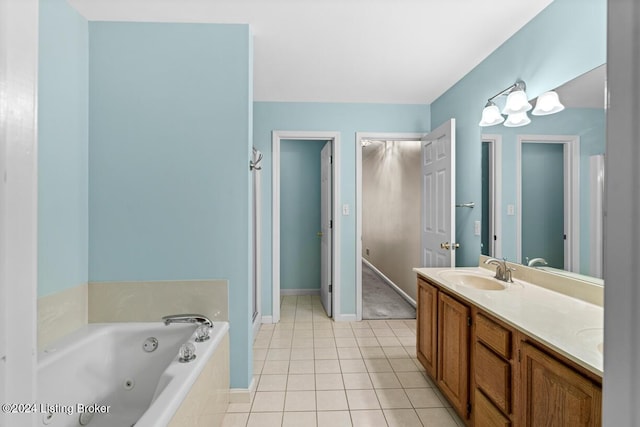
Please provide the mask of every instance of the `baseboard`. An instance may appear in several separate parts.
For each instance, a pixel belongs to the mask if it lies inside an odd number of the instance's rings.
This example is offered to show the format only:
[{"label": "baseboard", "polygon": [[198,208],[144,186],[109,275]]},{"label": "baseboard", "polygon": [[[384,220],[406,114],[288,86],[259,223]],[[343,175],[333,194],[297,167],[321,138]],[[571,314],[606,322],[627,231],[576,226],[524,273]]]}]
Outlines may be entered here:
[{"label": "baseboard", "polygon": [[281,287],[280,291],[281,295],[290,296],[295,295],[293,296],[315,295],[320,295],[320,289],[282,289]]},{"label": "baseboard", "polygon": [[273,322],[273,318],[271,315],[267,316],[264,316],[264,314],[261,318],[261,323],[264,324],[272,324]]},{"label": "baseboard", "polygon": [[404,299],[411,305],[415,308],[417,307],[416,301],[412,298],[385,275],[366,259],[362,257],[362,261],[369,267],[383,280],[389,285]]},{"label": "baseboard", "polygon": [[252,395],[255,393],[256,385],[256,381],[254,376],[252,379],[250,386],[246,389],[238,388],[234,388],[230,389],[229,394],[229,403],[251,403],[252,399]]},{"label": "baseboard", "polygon": [[358,321],[356,314],[339,314],[341,315],[334,316],[334,321],[339,322],[354,322]]}]

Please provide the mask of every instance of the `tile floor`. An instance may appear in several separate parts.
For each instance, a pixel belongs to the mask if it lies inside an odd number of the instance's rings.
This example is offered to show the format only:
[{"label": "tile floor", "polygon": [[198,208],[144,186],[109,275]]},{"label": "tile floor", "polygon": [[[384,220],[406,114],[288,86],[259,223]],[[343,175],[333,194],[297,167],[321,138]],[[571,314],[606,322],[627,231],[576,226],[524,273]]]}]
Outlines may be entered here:
[{"label": "tile floor", "polygon": [[464,425],[426,375],[422,367],[415,357],[415,320],[374,320],[358,322],[334,322],[326,316],[318,296],[284,296],[281,305],[281,321],[277,324],[263,324],[254,343],[254,374],[257,387],[251,403],[234,403],[229,405],[223,427],[341,427],[346,426],[361,427],[396,426],[459,427]]}]

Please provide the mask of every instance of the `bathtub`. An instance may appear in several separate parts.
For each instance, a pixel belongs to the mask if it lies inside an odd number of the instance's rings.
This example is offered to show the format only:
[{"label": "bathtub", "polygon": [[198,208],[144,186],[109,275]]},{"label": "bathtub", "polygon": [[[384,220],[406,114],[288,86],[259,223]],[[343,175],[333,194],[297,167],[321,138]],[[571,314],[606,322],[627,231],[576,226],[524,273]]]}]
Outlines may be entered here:
[{"label": "bathtub", "polygon": [[[215,425],[220,423],[228,401],[229,378],[228,327],[227,322],[215,322],[210,339],[201,343],[194,342],[195,324],[172,324],[168,326],[159,321],[152,323],[117,323],[91,324],[53,344],[39,355],[38,368],[38,393],[36,407],[32,408],[37,414],[38,426],[65,427],[84,425],[95,427],[143,427]],[[187,341],[194,343],[196,358],[185,364],[178,361],[179,347]],[[157,339],[157,349],[148,352],[154,347],[152,338]]]}]

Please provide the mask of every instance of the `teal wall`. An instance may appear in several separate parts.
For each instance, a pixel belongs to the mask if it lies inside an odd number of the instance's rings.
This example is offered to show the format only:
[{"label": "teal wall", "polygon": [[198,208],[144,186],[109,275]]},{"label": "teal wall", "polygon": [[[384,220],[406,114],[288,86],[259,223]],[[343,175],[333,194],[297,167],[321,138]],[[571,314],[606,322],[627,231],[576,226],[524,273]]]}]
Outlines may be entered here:
[{"label": "teal wall", "polygon": [[[606,0],[556,0],[452,87],[431,104],[431,122],[434,128],[452,117],[456,118],[456,200],[481,202],[481,150],[480,133],[493,133],[494,128],[480,128],[478,124],[482,110],[488,98],[520,79],[526,82],[528,96],[532,98],[606,62]],[[480,236],[474,236],[473,222],[481,220],[481,209],[474,209],[458,215],[456,219],[456,239],[461,245],[456,258],[458,266],[477,265],[480,248]]]},{"label": "teal wall", "polygon": [[89,277],[91,281],[121,281],[215,279],[228,279],[231,329],[231,387],[248,388],[252,373],[250,280],[251,276],[250,209],[251,186],[249,166],[251,143],[251,37],[248,25],[168,24],[90,22],[90,89],[89,210],[90,214]]},{"label": "teal wall", "polygon": [[282,140],[281,145],[281,195],[280,199],[281,225],[280,235],[281,253],[281,289],[320,289],[320,238],[316,235],[321,229],[320,215],[321,211],[321,199],[320,183],[321,178],[320,153],[327,141]]},{"label": "teal wall", "polygon": [[[340,196],[339,205],[349,204],[352,215],[340,217],[341,225],[341,239],[339,243],[341,254],[341,270],[339,274],[341,282],[341,291],[340,310],[341,314],[355,314],[355,299],[356,261],[360,255],[356,253],[356,230],[355,223],[356,185],[355,168],[356,132],[425,132],[431,129],[430,116],[430,107],[425,105],[356,104],[261,102],[255,102],[254,107],[254,145],[264,153],[263,196],[263,222],[265,229],[269,229],[272,220],[271,213],[272,184],[271,179],[272,166],[271,145],[272,131],[277,130],[312,131],[337,131],[341,134]],[[263,315],[270,315],[272,311],[271,297],[272,283],[271,235],[265,233],[262,244],[263,257],[262,290],[263,299],[262,304]]]},{"label": "teal wall", "polygon": [[532,120],[531,124],[518,128],[507,128],[502,125],[484,128],[482,132],[492,134],[501,134],[503,139],[502,148],[503,177],[502,208],[503,256],[515,261],[516,255],[516,247],[515,240],[517,224],[516,217],[506,215],[508,204],[516,205],[516,156],[518,135],[577,135],[580,139],[580,270],[585,274],[589,274],[590,250],[590,203],[591,197],[589,185],[590,156],[605,153],[606,139],[606,115],[604,109],[580,108],[573,108],[548,116],[531,116]]},{"label": "teal wall", "polygon": [[38,296],[44,296],[87,283],[88,277],[88,84],[88,22],[63,0],[41,0],[39,19],[38,118]]}]

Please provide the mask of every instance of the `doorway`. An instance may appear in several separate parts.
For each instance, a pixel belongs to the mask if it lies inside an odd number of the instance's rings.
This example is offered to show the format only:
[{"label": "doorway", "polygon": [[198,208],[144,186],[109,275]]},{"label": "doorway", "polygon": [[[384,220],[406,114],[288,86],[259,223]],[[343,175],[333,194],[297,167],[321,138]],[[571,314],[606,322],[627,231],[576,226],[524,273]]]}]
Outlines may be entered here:
[{"label": "doorway", "polygon": [[[338,215],[339,185],[340,138],[338,132],[274,131],[272,135],[273,156],[272,229],[272,323],[278,323],[281,317],[281,296],[292,290],[292,295],[300,292],[308,294],[318,293],[317,284],[312,288],[307,286],[309,279],[317,280],[319,284],[319,292],[328,315],[338,320],[340,316],[339,302],[339,270],[340,260],[339,253],[340,219]],[[298,197],[290,200],[283,193],[291,184],[300,191],[299,181],[296,177],[289,176],[288,166],[305,169],[311,165],[307,162],[290,162],[286,159],[290,150],[307,143],[312,152],[317,147],[317,184],[318,195],[324,194],[320,201],[320,207],[312,213],[320,218],[313,231],[287,233],[285,238],[283,232],[293,225],[283,207],[283,198],[288,206],[299,207],[305,203]],[[317,271],[301,281],[295,278],[307,272],[304,262],[300,262],[301,256],[315,256],[310,253],[290,252],[300,237],[306,248],[317,248],[316,254],[320,260]],[[328,161],[330,166],[325,167],[324,180],[322,178],[322,164]],[[324,157],[321,153],[322,148],[326,148]],[[322,226],[323,221],[327,222],[327,227]],[[291,242],[286,238],[292,236]],[[287,161],[287,167],[282,163]],[[305,292],[304,287],[309,287]]]},{"label": "doorway", "polygon": [[502,221],[501,217],[502,195],[502,135],[496,135],[483,134],[481,139],[482,147],[482,175],[481,232],[481,254],[496,258],[502,258]]}]

